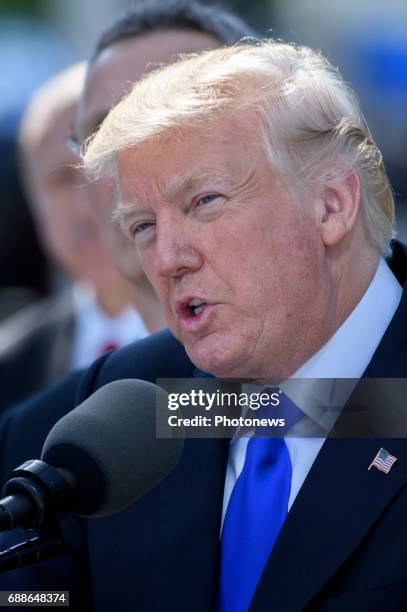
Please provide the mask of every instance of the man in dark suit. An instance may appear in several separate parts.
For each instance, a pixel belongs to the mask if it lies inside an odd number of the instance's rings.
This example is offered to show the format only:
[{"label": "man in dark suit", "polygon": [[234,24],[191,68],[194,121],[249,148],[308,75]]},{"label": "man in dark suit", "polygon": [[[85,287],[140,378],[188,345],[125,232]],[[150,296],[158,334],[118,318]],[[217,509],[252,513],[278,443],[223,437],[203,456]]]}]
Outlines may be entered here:
[{"label": "man in dark suit", "polygon": [[[132,377],[150,380],[211,375],[260,381],[296,378],[403,378],[407,370],[406,303],[406,251],[395,242],[389,268],[383,256],[388,254],[393,222],[392,196],[378,150],[346,85],[324,59],[305,48],[271,42],[206,52],[149,75],[108,115],[84,156],[88,168],[104,177],[113,172],[119,189],[118,218],[137,246],[144,268],[161,301],[171,329],[99,359],[81,382],[79,402],[113,379]],[[245,440],[187,440],[178,466],[169,477],[124,512],[103,520],[66,519],[63,526],[67,544],[65,556],[12,575],[0,583],[3,588],[70,589],[73,599],[85,609],[162,610],[280,610],[403,610],[407,605],[407,531],[404,524],[407,505],[407,446],[404,440],[375,439],[323,439]],[[381,446],[395,462],[386,470],[368,469]],[[346,405],[335,426],[340,431]],[[308,397],[300,406],[306,413]],[[264,517],[263,508],[274,510]]]}]

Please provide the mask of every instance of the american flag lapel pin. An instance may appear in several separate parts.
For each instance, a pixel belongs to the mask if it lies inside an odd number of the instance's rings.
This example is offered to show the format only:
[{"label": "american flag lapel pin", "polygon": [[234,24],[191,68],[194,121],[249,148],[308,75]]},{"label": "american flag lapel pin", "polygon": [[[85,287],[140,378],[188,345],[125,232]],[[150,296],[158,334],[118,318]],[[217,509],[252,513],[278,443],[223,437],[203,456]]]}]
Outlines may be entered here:
[{"label": "american flag lapel pin", "polygon": [[382,471],[387,474],[388,474],[393,465],[397,460],[397,458],[381,447],[374,458],[369,467],[368,470],[370,470],[372,466],[376,467],[378,470]]}]

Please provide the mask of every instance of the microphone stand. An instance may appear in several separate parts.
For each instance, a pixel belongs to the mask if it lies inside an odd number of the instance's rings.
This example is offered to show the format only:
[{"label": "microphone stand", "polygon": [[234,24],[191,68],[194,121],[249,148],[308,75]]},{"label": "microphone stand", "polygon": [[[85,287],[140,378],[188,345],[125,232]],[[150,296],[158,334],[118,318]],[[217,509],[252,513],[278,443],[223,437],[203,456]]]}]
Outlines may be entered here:
[{"label": "microphone stand", "polygon": [[58,522],[42,530],[38,530],[38,535],[14,546],[0,553],[0,574],[3,573],[47,560],[63,552],[65,545]]},{"label": "microphone stand", "polygon": [[0,553],[0,573],[23,567],[52,558],[62,552],[65,545],[58,520],[65,512],[75,486],[74,476],[69,472],[62,469],[57,469],[39,460],[31,460],[12,471],[11,477],[4,486],[3,491],[4,498],[0,502],[0,531],[8,530],[19,527],[36,531],[37,535]]}]

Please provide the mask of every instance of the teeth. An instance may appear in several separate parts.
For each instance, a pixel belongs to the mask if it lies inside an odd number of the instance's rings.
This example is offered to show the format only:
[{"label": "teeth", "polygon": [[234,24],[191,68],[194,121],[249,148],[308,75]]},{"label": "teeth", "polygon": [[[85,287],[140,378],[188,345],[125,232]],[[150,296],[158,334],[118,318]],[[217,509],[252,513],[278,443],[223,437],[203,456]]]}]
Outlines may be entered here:
[{"label": "teeth", "polygon": [[204,309],[206,305],[206,303],[202,300],[198,298],[192,298],[188,303],[188,307],[191,313],[195,316],[199,315]]},{"label": "teeth", "polygon": [[190,308],[197,307],[198,307],[205,303],[204,302],[198,298],[194,298],[189,301],[188,305]]}]

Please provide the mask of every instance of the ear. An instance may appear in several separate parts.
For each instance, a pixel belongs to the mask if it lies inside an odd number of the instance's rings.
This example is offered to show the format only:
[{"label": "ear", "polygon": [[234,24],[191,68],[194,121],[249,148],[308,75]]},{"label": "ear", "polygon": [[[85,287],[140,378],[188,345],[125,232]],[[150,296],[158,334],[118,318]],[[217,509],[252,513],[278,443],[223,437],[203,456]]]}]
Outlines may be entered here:
[{"label": "ear", "polygon": [[348,235],[355,225],[360,206],[361,199],[359,178],[354,169],[351,169],[346,177],[342,177],[336,182],[327,187],[322,195],[322,203],[323,207],[321,223],[321,234],[323,242],[326,246],[334,246],[340,242],[344,237]]}]

